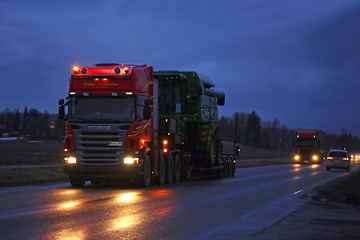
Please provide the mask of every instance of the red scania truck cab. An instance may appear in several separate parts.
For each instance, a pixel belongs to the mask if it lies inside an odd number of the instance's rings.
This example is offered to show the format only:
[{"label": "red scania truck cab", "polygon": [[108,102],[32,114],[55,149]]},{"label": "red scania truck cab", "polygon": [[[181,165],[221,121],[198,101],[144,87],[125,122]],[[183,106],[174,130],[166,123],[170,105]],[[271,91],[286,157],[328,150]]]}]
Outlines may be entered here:
[{"label": "red scania truck cab", "polygon": [[[71,185],[80,187],[84,185],[85,181],[90,180],[93,184],[106,179],[118,177],[136,177],[144,175],[144,161],[149,148],[148,144],[151,140],[152,130],[151,107],[144,103],[153,97],[152,81],[153,67],[145,65],[123,64],[112,64],[99,64],[88,66],[75,66],[71,75],[68,96],[65,101],[61,99],[59,103],[59,116],[64,118],[64,106],[68,107],[66,122],[66,135],[64,141],[64,149],[66,153],[64,170],[69,176]],[[146,170],[145,174],[151,174]]]}]

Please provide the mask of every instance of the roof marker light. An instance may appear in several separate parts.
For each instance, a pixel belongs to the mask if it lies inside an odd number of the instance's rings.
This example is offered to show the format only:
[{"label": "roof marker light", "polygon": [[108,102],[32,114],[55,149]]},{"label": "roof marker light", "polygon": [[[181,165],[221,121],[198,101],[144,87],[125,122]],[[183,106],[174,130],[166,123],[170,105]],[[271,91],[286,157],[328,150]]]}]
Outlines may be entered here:
[{"label": "roof marker light", "polygon": [[80,69],[78,65],[75,65],[73,68],[73,73],[78,73]]}]

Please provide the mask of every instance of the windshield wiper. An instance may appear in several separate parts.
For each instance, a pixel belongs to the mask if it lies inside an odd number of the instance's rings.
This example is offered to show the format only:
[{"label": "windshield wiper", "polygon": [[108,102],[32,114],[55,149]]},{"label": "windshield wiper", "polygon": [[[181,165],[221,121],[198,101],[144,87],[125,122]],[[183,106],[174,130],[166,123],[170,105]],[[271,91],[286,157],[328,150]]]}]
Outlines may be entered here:
[{"label": "windshield wiper", "polygon": [[69,118],[68,120],[71,122],[87,122],[92,121],[90,119],[82,118]]}]

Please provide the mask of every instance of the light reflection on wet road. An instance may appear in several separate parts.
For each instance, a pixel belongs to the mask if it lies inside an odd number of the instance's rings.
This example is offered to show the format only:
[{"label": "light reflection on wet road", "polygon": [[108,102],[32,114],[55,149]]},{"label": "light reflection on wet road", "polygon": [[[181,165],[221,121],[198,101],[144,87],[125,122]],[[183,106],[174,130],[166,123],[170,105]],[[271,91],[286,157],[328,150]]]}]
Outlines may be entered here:
[{"label": "light reflection on wet road", "polygon": [[265,226],[303,203],[299,198],[305,191],[316,184],[330,180],[347,174],[341,171],[326,172],[323,165],[303,165],[287,164],[281,165],[238,169],[235,178],[198,180],[183,182],[175,185],[155,186],[146,189],[136,188],[121,188],[109,185],[95,186],[87,185],[82,189],[73,189],[67,184],[44,188],[34,187],[1,189],[0,194],[0,239],[221,239],[232,234],[245,234]]}]

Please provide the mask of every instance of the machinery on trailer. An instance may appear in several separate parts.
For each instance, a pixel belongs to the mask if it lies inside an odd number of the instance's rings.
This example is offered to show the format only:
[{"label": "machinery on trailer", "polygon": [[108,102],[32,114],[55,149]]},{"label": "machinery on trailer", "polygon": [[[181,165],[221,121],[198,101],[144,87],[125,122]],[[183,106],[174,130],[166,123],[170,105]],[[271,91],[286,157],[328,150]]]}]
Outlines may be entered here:
[{"label": "machinery on trailer", "polygon": [[[206,77],[193,72],[167,71],[153,72],[153,68],[147,65],[117,64],[110,63],[79,67],[75,66],[70,78],[69,94],[66,100],[59,99],[59,117],[66,120],[66,135],[64,141],[65,160],[64,171],[68,174],[72,186],[81,187],[87,180],[94,184],[109,180],[118,181],[125,179],[135,180],[143,186],[148,186],[152,180],[156,180],[158,184],[177,182],[182,179],[214,175],[234,176],[236,160],[233,153],[223,153],[221,140],[218,139],[217,122],[217,105],[224,105],[225,94],[212,89],[215,85]],[[65,105],[69,109],[65,115]]]}]

